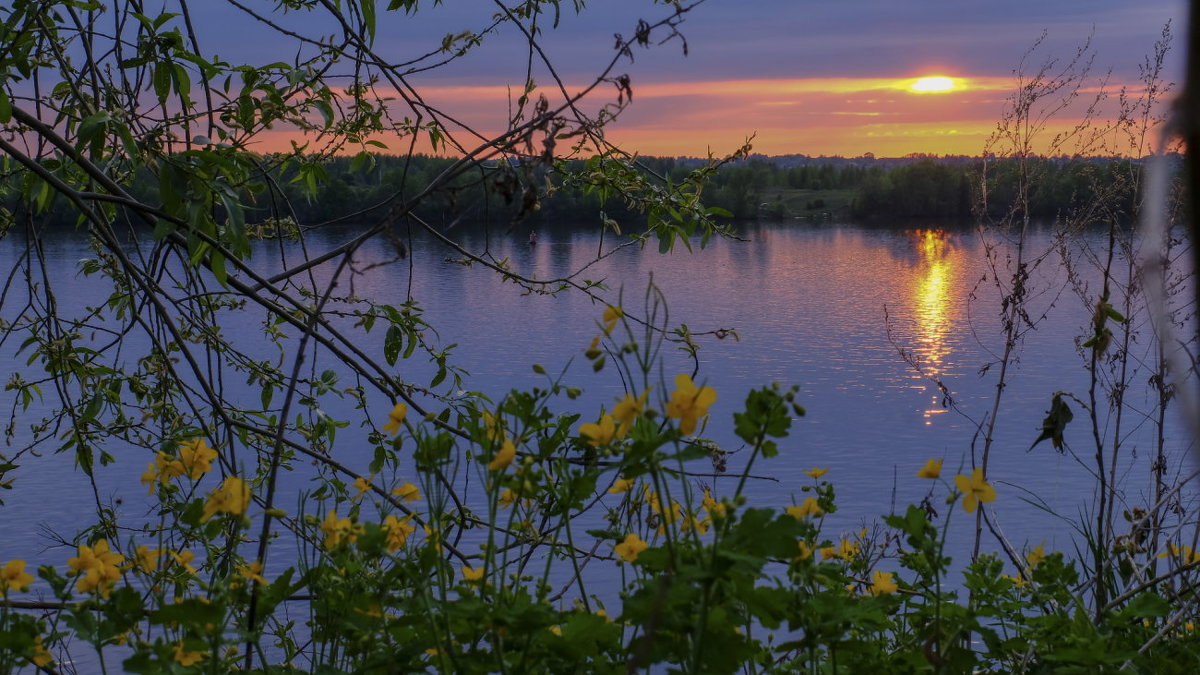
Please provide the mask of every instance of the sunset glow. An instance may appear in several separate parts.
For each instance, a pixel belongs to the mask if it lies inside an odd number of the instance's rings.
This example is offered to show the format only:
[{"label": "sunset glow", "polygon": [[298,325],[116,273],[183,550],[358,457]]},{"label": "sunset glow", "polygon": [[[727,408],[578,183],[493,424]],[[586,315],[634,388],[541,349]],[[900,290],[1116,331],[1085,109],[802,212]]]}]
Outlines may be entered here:
[{"label": "sunset glow", "polygon": [[942,76],[931,76],[918,78],[908,87],[911,91],[919,93],[942,93],[951,91],[957,88],[957,84],[954,78]]},{"label": "sunset glow", "polygon": [[[943,155],[977,155],[983,152],[1016,82],[1010,77],[975,75],[933,75],[921,78],[843,77],[677,81],[631,81],[635,101],[606,132],[607,139],[634,153],[664,156],[703,156],[710,151],[718,155],[734,151],[753,135],[754,151],[770,155],[795,154],[855,157],[870,153],[880,157],[897,157],[912,153]],[[423,100],[480,133],[498,133],[506,128],[518,87],[464,82],[422,84]],[[258,136],[253,147],[260,151],[286,151],[296,135],[279,128]],[[1066,110],[1045,124],[1045,139],[1080,122],[1074,110]],[[407,140],[381,135],[372,138],[388,145],[388,152],[407,146]],[[614,97],[602,88],[591,97],[593,111]],[[562,97],[555,89],[539,88],[533,98],[543,93],[553,107]],[[398,100],[398,94],[377,87],[377,95]],[[582,83],[567,83],[568,92],[583,89]],[[431,152],[418,142],[417,151]],[[407,114],[394,110],[399,119]]]}]

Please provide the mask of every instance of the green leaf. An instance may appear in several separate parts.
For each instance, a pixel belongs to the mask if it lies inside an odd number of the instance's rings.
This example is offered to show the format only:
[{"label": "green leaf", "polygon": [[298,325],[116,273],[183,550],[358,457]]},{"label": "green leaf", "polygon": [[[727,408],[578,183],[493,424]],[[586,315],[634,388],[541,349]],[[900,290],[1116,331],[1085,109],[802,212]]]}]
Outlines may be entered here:
[{"label": "green leaf", "polygon": [[400,327],[394,325],[389,327],[385,338],[384,347],[384,357],[389,366],[395,365],[402,347],[404,334]]},{"label": "green leaf", "polygon": [[1058,392],[1053,397],[1051,407],[1042,423],[1042,432],[1030,447],[1030,451],[1043,440],[1050,439],[1055,449],[1062,449],[1064,443],[1063,434],[1068,423],[1072,421],[1074,415],[1064,400],[1062,392]]}]

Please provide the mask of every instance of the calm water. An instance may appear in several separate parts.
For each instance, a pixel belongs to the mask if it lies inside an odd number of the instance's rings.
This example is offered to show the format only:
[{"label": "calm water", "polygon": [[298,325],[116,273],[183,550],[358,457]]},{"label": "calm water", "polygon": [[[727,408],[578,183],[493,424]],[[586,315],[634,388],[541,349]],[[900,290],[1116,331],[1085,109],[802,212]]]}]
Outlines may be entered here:
[{"label": "calm water", "polygon": [[[807,416],[797,420],[778,458],[755,468],[774,479],[756,484],[752,492],[759,503],[785,505],[809,481],[803,470],[829,466],[842,509],[830,527],[846,529],[923,498],[931,484],[914,476],[927,457],[945,457],[947,475],[970,462],[978,422],[989,412],[998,369],[979,374],[1002,348],[998,299],[978,232],[938,228],[870,229],[849,226],[763,225],[743,228],[743,241],[717,240],[704,250],[658,255],[656,247],[623,249],[589,268],[581,277],[605,282],[613,299],[623,290],[629,310],[636,313],[651,277],[668,300],[672,323],[685,323],[694,331],[735,328],[741,340],[701,339],[701,377],[720,392],[707,435],[730,451],[740,447],[729,422],[750,389],[772,382],[799,385]],[[553,372],[566,368],[565,383],[586,390],[574,408],[591,416],[621,393],[620,382],[610,369],[594,375],[582,352],[596,332],[602,307],[577,292],[551,297],[529,296],[485,270],[445,262],[452,253],[420,236],[413,242],[411,262],[367,269],[394,255],[385,243],[371,243],[355,260],[361,272],[338,290],[395,304],[403,302],[410,287],[444,344],[455,344],[456,363],[472,373],[464,388],[494,396],[546,382],[530,368],[536,362]],[[1069,289],[1059,259],[1051,257],[1033,273],[1033,315],[1047,317],[1025,340],[1005,394],[990,475],[999,488],[996,516],[1013,543],[1046,541],[1048,548],[1070,550],[1070,527],[1024,501],[1034,497],[1065,517],[1074,518],[1092,502],[1093,480],[1072,456],[1054,453],[1047,443],[1029,451],[1054,391],[1086,392],[1086,373],[1075,344],[1091,314]],[[118,464],[100,470],[100,493],[92,494],[63,455],[24,456],[14,489],[1,494],[6,536],[0,543],[0,561],[17,556],[65,564],[65,549],[46,552],[52,531],[71,537],[93,511],[96,500],[121,499],[126,517],[145,515],[145,488],[136,482],[149,458],[112,449]],[[600,243],[594,231],[546,227],[533,248],[520,237],[465,235],[468,248],[488,247],[496,259],[508,258],[515,272],[544,279],[566,274],[593,259]],[[98,302],[107,294],[74,271],[77,260],[91,255],[82,237],[66,232],[45,241],[51,279],[64,309]],[[1150,430],[1146,424],[1128,438],[1139,456],[1127,455],[1122,466],[1125,500],[1136,506],[1149,489]],[[942,407],[940,391],[898,356],[897,346],[914,351],[928,372],[943,379],[966,416]],[[227,337],[253,345],[264,316],[248,310],[230,317],[222,327]],[[368,458],[347,429],[337,450],[342,460],[363,469]],[[0,243],[0,269],[12,269],[25,244],[15,234]],[[0,346],[3,371],[28,370],[12,339]],[[4,300],[0,315],[11,320],[25,303],[24,291],[14,286]],[[311,252],[342,242],[346,231],[321,231],[309,237]],[[399,373],[421,383],[432,371],[426,364],[399,362]],[[1083,455],[1088,436],[1077,406],[1077,419],[1067,438]],[[281,267],[280,253],[264,244],[254,260],[269,271]],[[684,359],[668,349],[663,380],[689,368]],[[27,424],[18,411],[13,452],[28,437]],[[379,332],[364,339],[363,346],[380,354]],[[1049,232],[1034,235],[1034,249],[1049,247]],[[1082,273],[1094,286],[1096,273],[1084,264]],[[1100,237],[1083,237],[1082,245],[1096,245]],[[1133,405],[1149,405],[1138,390]],[[1176,459],[1172,473],[1190,466]],[[885,307],[895,342],[889,341]]]}]

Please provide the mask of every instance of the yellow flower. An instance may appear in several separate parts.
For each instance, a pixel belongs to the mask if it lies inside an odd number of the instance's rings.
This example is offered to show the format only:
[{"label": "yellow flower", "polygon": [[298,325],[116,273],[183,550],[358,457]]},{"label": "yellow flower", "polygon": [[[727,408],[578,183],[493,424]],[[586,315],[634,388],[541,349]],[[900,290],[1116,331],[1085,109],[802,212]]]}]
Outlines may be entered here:
[{"label": "yellow flower", "polygon": [[1006,574],[1001,574],[1001,578],[1007,579],[1013,583],[1016,587],[1021,588],[1025,586],[1028,582],[1026,580],[1023,576],[1019,574],[1016,576],[1010,576]]},{"label": "yellow flower", "polygon": [[182,462],[173,459],[164,452],[160,451],[155,454],[155,461],[149,464],[147,470],[142,475],[140,481],[149,485],[148,494],[153,494],[154,485],[156,481],[164,485],[168,484],[169,480],[174,477],[182,476],[186,471]]},{"label": "yellow flower", "polygon": [[406,417],[408,408],[404,402],[398,402],[388,414],[388,421],[383,425],[382,429],[384,432],[393,434],[399,432],[400,428]]},{"label": "yellow flower", "polygon": [[426,539],[426,543],[433,545],[438,553],[441,554],[443,550],[440,540],[440,533],[435,531],[428,525],[423,525],[423,529]]},{"label": "yellow flower", "polygon": [[195,576],[197,573],[197,569],[190,564],[195,557],[194,553],[188,550],[182,550],[178,553],[167,551],[171,557],[176,563],[182,567],[191,575]]},{"label": "yellow flower", "polygon": [[860,544],[843,538],[838,547],[825,547],[821,549],[822,560],[826,560],[836,557],[846,561],[852,560],[861,550]]},{"label": "yellow flower", "polygon": [[26,565],[25,560],[15,559],[7,562],[0,570],[0,590],[5,594],[11,590],[25,591],[34,580],[33,576],[24,571]]},{"label": "yellow flower", "polygon": [[979,502],[990,502],[996,499],[995,489],[984,480],[982,469],[975,468],[970,478],[962,474],[955,475],[955,485],[959,492],[963,493],[963,507],[966,512],[970,513],[975,511]]},{"label": "yellow flower", "polygon": [[794,559],[797,560],[806,560],[812,556],[815,547],[809,543],[803,540],[798,540],[798,548],[800,552]]},{"label": "yellow flower", "polygon": [[608,493],[615,494],[623,493],[629,491],[635,483],[635,479],[617,479],[614,483],[608,490]]},{"label": "yellow flower", "polygon": [[184,644],[181,642],[176,644],[174,651],[174,659],[181,665],[185,667],[189,667],[197,663],[205,658],[205,653],[198,651],[188,651],[184,649]]},{"label": "yellow flower", "polygon": [[798,520],[811,515],[818,516],[823,513],[816,498],[812,497],[806,497],[800,506],[795,505],[787,507],[786,512]]},{"label": "yellow flower", "polygon": [[1045,557],[1044,543],[1041,543],[1025,556],[1030,568],[1036,567]]},{"label": "yellow flower", "polygon": [[488,411],[483,411],[482,415],[485,426],[486,438],[492,442],[497,442],[505,439],[503,420],[495,417]]},{"label": "yellow flower", "polygon": [[465,581],[470,582],[477,582],[483,580],[485,569],[482,567],[476,568],[464,565],[460,570]]},{"label": "yellow flower", "polygon": [[562,636],[562,630],[560,626],[555,625],[549,627],[548,630],[552,633],[557,636]]},{"label": "yellow flower", "polygon": [[411,483],[406,483],[393,489],[391,494],[402,499],[407,502],[419,501],[422,499],[419,488],[415,485]]},{"label": "yellow flower", "polygon": [[649,391],[649,388],[636,398],[630,394],[626,394],[622,400],[617,403],[613,410],[612,416],[620,424],[616,433],[616,438],[621,439],[625,437],[638,417],[643,413]]},{"label": "yellow flower", "polygon": [[135,559],[137,568],[145,573],[150,574],[157,570],[162,551],[159,549],[151,549],[145,545],[139,545],[136,550]]},{"label": "yellow flower", "polygon": [[928,459],[923,467],[918,471],[917,475],[919,478],[934,479],[939,478],[944,460],[942,457],[937,459]]},{"label": "yellow flower", "polygon": [[352,487],[357,491],[353,498],[355,500],[361,498],[364,493],[372,488],[372,484],[370,479],[359,476],[353,482]]},{"label": "yellow flower", "polygon": [[350,519],[337,517],[336,509],[331,509],[319,527],[325,536],[323,543],[324,548],[331,550],[339,547],[345,542],[356,542],[357,533]]},{"label": "yellow flower", "polygon": [[496,453],[494,457],[487,467],[488,469],[493,471],[502,470],[511,464],[515,457],[516,453],[516,449],[513,443],[509,440],[505,440],[502,446]]},{"label": "yellow flower", "polygon": [[517,494],[508,488],[504,488],[500,493],[498,497],[498,501],[501,508],[509,508],[517,499]]},{"label": "yellow flower", "polygon": [[685,435],[689,435],[693,433],[700,418],[707,416],[708,407],[717,400],[717,394],[714,388],[705,386],[698,389],[688,374],[680,374],[675,377],[676,389],[667,405],[666,415],[670,418],[679,419],[681,432]]},{"label": "yellow flower", "polygon": [[622,543],[617,544],[614,548],[614,552],[623,560],[627,562],[632,562],[636,560],[641,552],[649,547],[648,543],[639,538],[636,533],[630,533]]},{"label": "yellow flower", "polygon": [[227,513],[237,516],[241,516],[246,512],[250,499],[250,488],[241,478],[234,476],[229,476],[223,482],[220,487],[209,494],[204,506],[201,522],[206,522],[218,513]]},{"label": "yellow flower", "polygon": [[387,547],[389,552],[394,553],[405,545],[408,536],[415,532],[415,526],[410,524],[411,517],[400,519],[393,515],[388,515],[384,522],[383,526],[386,536]]},{"label": "yellow flower", "polygon": [[705,535],[709,529],[711,524],[709,517],[699,518],[693,515],[689,515],[683,520],[682,528],[684,532],[688,532],[693,529],[700,535]]},{"label": "yellow flower", "polygon": [[579,430],[579,434],[588,438],[588,444],[594,447],[599,447],[610,444],[616,435],[617,430],[614,419],[611,415],[603,414],[598,423],[585,423],[580,425]]},{"label": "yellow flower", "polygon": [[621,307],[609,305],[604,311],[602,316],[604,336],[610,335],[617,323],[623,316],[623,311]]},{"label": "yellow flower", "polygon": [[34,664],[40,668],[46,668],[53,663],[53,658],[44,646],[42,635],[35,636],[34,645],[30,659]]},{"label": "yellow flower", "polygon": [[119,554],[110,550],[106,540],[100,540],[91,546],[83,545],[78,546],[78,555],[68,559],[68,566],[72,573],[81,575],[75,588],[81,593],[99,592],[103,597],[107,596],[116,580],[121,576],[121,566],[125,559]]},{"label": "yellow flower", "polygon": [[717,518],[722,517],[726,514],[726,508],[724,504],[716,501],[712,496],[709,490],[705,488],[702,503],[703,508],[709,512],[712,516]]},{"label": "yellow flower", "polygon": [[211,462],[217,458],[217,452],[208,446],[202,437],[181,442],[179,447],[180,463],[192,480],[197,480],[212,469]]},{"label": "yellow flower", "polygon": [[897,591],[899,587],[893,580],[893,573],[874,570],[872,584],[868,590],[872,595],[889,594]]},{"label": "yellow flower", "polygon": [[239,575],[248,580],[252,580],[264,586],[271,585],[261,574],[263,570],[263,564],[261,560],[256,560],[250,563],[239,565],[237,569]]},{"label": "yellow flower", "polygon": [[1191,546],[1179,546],[1175,544],[1168,544],[1168,551],[1164,551],[1156,557],[1163,558],[1170,556],[1179,558],[1182,564],[1191,564],[1200,562],[1200,554],[1194,552]]},{"label": "yellow flower", "polygon": [[829,468],[825,467],[826,468],[813,468],[804,472],[807,475],[815,479],[819,479],[828,472]]}]

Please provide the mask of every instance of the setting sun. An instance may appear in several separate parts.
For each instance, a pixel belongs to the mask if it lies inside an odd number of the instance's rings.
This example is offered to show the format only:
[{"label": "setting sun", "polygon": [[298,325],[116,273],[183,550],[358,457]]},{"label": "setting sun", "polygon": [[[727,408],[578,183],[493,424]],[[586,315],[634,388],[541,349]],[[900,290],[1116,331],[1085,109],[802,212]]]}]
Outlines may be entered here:
[{"label": "setting sun", "polygon": [[946,92],[954,90],[957,86],[955,79],[943,76],[931,76],[917,79],[910,84],[909,89],[914,92],[921,93],[935,93]]}]

